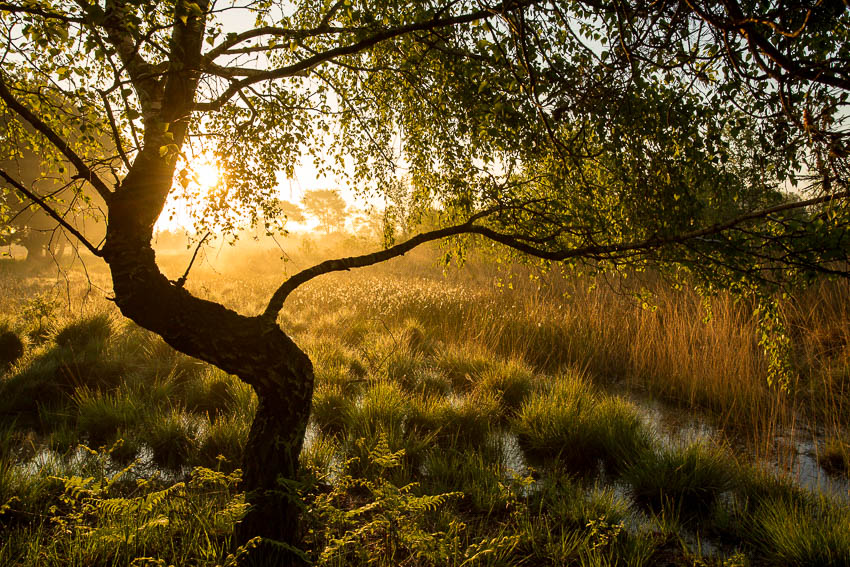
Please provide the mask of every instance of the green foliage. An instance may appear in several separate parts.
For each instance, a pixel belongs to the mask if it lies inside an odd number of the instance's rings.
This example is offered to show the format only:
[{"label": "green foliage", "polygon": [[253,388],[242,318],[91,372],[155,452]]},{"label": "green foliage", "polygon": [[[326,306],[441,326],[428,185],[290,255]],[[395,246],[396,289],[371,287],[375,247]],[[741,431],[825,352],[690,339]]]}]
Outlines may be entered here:
[{"label": "green foliage", "polygon": [[487,561],[487,557],[498,556],[514,548],[518,538],[507,536],[478,540],[469,545],[463,544],[465,524],[451,519],[444,530],[432,531],[428,529],[428,518],[435,515],[448,504],[462,495],[458,492],[416,495],[416,484],[397,486],[386,479],[387,471],[402,466],[403,452],[391,452],[385,436],[381,436],[369,456],[370,462],[379,473],[374,481],[356,478],[347,473],[347,463],[334,472],[330,491],[320,493],[308,498],[310,502],[307,515],[311,523],[305,543],[308,547],[317,550],[316,565],[341,565],[392,564],[401,561],[412,561],[425,565],[444,565],[449,564],[472,565]]},{"label": "green foliage", "polygon": [[760,302],[755,312],[758,322],[759,344],[764,351],[768,369],[767,378],[768,384],[786,391],[791,388],[795,377],[791,362],[791,351],[792,345],[775,300],[767,299]]},{"label": "green foliage", "polygon": [[[66,534],[55,545],[54,552],[60,557],[65,554],[77,564],[102,565],[121,563],[127,564],[139,557],[148,556],[149,549],[167,553],[165,560],[180,561],[189,559],[180,549],[162,543],[199,537],[203,540],[198,550],[203,554],[196,559],[206,560],[223,557],[228,549],[230,530],[244,511],[243,499],[234,490],[241,476],[238,472],[227,474],[196,467],[187,483],[179,482],[159,489],[154,482],[141,479],[135,482],[125,480],[136,466],[132,464],[112,474],[101,473],[98,477],[72,476],[58,479],[65,485],[57,507],[52,508],[50,520],[59,534]],[[99,454],[92,452],[95,457],[105,462],[108,452]],[[203,508],[196,507],[199,500],[206,502]],[[132,492],[127,494],[128,486],[133,486]]]}]

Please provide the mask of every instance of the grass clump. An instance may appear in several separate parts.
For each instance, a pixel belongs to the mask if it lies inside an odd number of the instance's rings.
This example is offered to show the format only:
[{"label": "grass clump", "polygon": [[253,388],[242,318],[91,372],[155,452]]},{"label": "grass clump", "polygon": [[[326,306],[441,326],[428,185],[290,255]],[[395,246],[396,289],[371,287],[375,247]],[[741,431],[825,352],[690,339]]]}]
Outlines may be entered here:
[{"label": "grass clump", "polygon": [[136,427],[142,415],[142,410],[132,398],[120,393],[104,393],[87,388],[81,388],[74,393],[73,398],[77,413],[76,422],[78,432],[86,439],[88,444],[97,447],[113,443],[119,437],[119,433]]},{"label": "grass clump", "polygon": [[834,567],[850,565],[850,514],[845,507],[839,508],[825,503],[797,502],[784,499],[774,499],[762,502],[746,522],[746,531],[750,544],[773,565],[784,565],[822,567]]},{"label": "grass clump", "polygon": [[244,450],[250,427],[250,422],[238,416],[227,416],[221,415],[214,418],[203,430],[200,436],[196,465],[230,471],[235,470],[242,461]]},{"label": "grass clump", "polygon": [[837,438],[832,438],[827,440],[818,453],[817,460],[820,466],[827,472],[834,475],[841,475],[850,476],[850,443]]},{"label": "grass clump", "polygon": [[227,376],[210,368],[196,379],[192,380],[186,380],[181,384],[183,400],[187,409],[192,412],[213,417],[227,413],[233,404],[234,398],[231,386],[231,379]]},{"label": "grass clump", "polygon": [[25,345],[22,339],[11,329],[0,326],[0,371],[4,370],[13,364],[21,358],[25,351]]},{"label": "grass clump", "polygon": [[653,438],[633,405],[617,397],[601,394],[578,373],[572,372],[553,378],[554,382],[548,389],[543,388],[533,392],[518,410],[512,421],[513,429],[524,452],[530,460],[545,464],[556,464],[577,472],[586,473],[594,471],[601,462],[609,473],[618,473],[652,448]]},{"label": "grass clump", "polygon": [[55,343],[62,348],[67,348],[75,352],[80,352],[89,348],[93,348],[98,351],[102,351],[113,333],[113,318],[107,313],[99,313],[92,316],[74,320],[57,332],[54,339]]},{"label": "grass clump", "polygon": [[577,374],[569,374],[558,378],[548,391],[542,390],[534,393],[521,407],[514,421],[514,430],[517,434],[519,443],[527,457],[534,462],[557,460],[570,468],[588,470],[595,467],[598,456],[598,446],[594,429],[593,412],[597,402],[597,395],[594,389]]},{"label": "grass clump", "polygon": [[738,477],[735,465],[722,450],[702,443],[694,443],[683,448],[675,447],[661,449],[647,452],[624,472],[624,478],[630,485],[631,492],[637,502],[656,510],[666,509],[684,513],[695,513],[707,511],[721,494],[730,490],[735,486]]},{"label": "grass clump", "polygon": [[435,356],[435,366],[451,381],[454,391],[459,392],[467,391],[473,388],[483,372],[492,365],[491,358],[483,354],[476,354],[463,347],[449,345],[438,352]]},{"label": "grass clump", "polygon": [[412,411],[409,421],[410,430],[420,435],[431,436],[441,447],[478,447],[485,443],[500,414],[499,400],[492,394],[487,392],[475,392],[465,395],[444,397],[432,396],[425,399]]},{"label": "grass clump", "polygon": [[153,459],[159,466],[171,469],[178,469],[189,461],[198,447],[200,427],[197,418],[180,410],[175,409],[169,412],[160,413],[148,422],[145,434],[145,440],[149,445],[153,453]]},{"label": "grass clump", "polygon": [[327,435],[337,435],[345,429],[348,421],[348,417],[352,410],[353,404],[349,397],[344,393],[343,389],[339,384],[319,383],[314,393],[311,416],[312,420],[318,427],[320,431]]},{"label": "grass clump", "polygon": [[452,449],[440,449],[429,452],[423,463],[423,478],[421,482],[422,489],[427,493],[432,494],[459,490],[462,494],[457,501],[463,510],[475,514],[483,514],[492,518],[503,516],[508,512],[508,504],[512,496],[510,483],[505,480],[505,472],[499,464],[483,452],[472,450],[461,451]]},{"label": "grass clump", "polygon": [[476,385],[476,389],[490,392],[497,396],[503,411],[503,415],[508,416],[515,412],[532,392],[535,386],[534,373],[519,361],[511,360],[504,363],[495,365],[483,371]]},{"label": "grass clump", "polygon": [[596,429],[599,444],[602,450],[600,457],[608,474],[620,475],[627,467],[639,460],[652,451],[656,444],[656,439],[639,415],[638,409],[631,403],[619,397],[613,396],[603,396],[595,409],[595,420],[598,425]]}]

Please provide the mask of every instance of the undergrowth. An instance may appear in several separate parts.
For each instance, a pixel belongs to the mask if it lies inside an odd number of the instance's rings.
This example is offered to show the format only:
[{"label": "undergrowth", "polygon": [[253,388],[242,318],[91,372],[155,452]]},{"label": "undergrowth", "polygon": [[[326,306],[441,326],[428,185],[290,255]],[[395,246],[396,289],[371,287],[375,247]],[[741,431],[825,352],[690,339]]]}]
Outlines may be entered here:
[{"label": "undergrowth", "polygon": [[[850,565],[847,503],[803,490],[791,476],[766,467],[777,437],[800,419],[829,433],[816,455],[834,475],[847,475],[847,369],[845,288],[831,283],[782,306],[794,347],[795,382],[787,393],[766,386],[766,369],[746,303],[723,296],[706,299],[655,284],[655,310],[604,287],[589,291],[587,280],[531,280],[518,270],[510,292],[494,290],[489,269],[472,270],[479,280],[413,278],[391,264],[383,276],[356,276],[340,287],[332,276],[299,289],[287,303],[281,324],[312,357],[317,379],[299,486],[304,508],[298,552],[317,565]],[[238,470],[256,402],[250,388],[234,377],[173,351],[161,339],[119,318],[111,304],[90,302],[70,310],[41,287],[11,305],[0,327],[10,345],[0,367],[0,564],[17,566],[68,565],[238,565],[243,550],[232,547],[233,526],[244,510]],[[707,434],[683,442],[640,404],[645,395],[697,412]],[[189,282],[194,291],[241,306],[261,305],[262,285],[228,284],[213,277]]]}]

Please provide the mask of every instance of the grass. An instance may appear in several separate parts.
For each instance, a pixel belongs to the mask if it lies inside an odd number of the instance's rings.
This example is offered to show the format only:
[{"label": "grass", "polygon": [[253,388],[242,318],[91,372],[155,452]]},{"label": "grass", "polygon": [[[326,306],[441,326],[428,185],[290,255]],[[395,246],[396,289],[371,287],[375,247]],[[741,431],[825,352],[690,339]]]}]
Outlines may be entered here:
[{"label": "grass", "polygon": [[850,477],[850,444],[841,439],[829,438],[825,443],[818,453],[817,458],[819,464],[825,471],[834,475],[842,475]]},{"label": "grass", "polygon": [[555,462],[581,474],[593,472],[603,462],[610,472],[619,471],[633,461],[642,458],[642,454],[651,448],[652,439],[634,408],[622,400],[599,392],[579,373],[573,372],[556,377],[553,384],[547,388],[542,388],[531,395],[518,411],[512,423],[520,444],[529,459],[543,463]]},{"label": "grass", "polygon": [[[436,280],[405,264],[390,263],[382,273],[316,280],[290,297],[281,323],[310,354],[317,372],[314,405],[303,455],[304,551],[317,565],[749,565],[847,565],[847,506],[808,492],[759,462],[772,456],[774,436],[799,420],[829,432],[817,455],[836,475],[846,475],[849,365],[845,284],[825,284],[781,307],[793,341],[794,389],[786,394],[765,386],[765,365],[747,303],[723,295],[705,300],[688,290],[676,292],[650,280],[657,309],[645,308],[611,289],[550,274],[541,284],[517,269],[511,293],[495,290],[490,266],[473,265],[466,280],[453,273]],[[68,309],[35,279],[25,287],[0,273],[0,285],[20,295],[0,297],[6,311],[3,325],[22,339],[26,350],[0,372],[0,565],[162,564],[231,565],[237,560],[229,538],[243,508],[237,472],[257,400],[249,387],[234,377],[175,352],[158,337],[122,320],[106,301]],[[647,397],[696,412],[713,438],[679,444],[634,401]],[[262,309],[265,279],[234,283],[201,271],[187,284],[197,293],[249,309]],[[142,498],[157,502],[143,514],[129,514]],[[705,558],[696,543],[710,542],[716,555]]]},{"label": "grass", "polygon": [[10,366],[23,356],[25,350],[25,346],[23,341],[16,332],[2,325],[0,328],[0,368],[5,368]]},{"label": "grass", "polygon": [[683,515],[696,516],[707,511],[723,493],[730,491],[736,484],[736,467],[725,452],[703,443],[698,442],[682,447],[664,447],[659,450],[645,452],[641,458],[635,461],[624,471],[623,476],[630,487],[630,491],[636,501],[657,511],[667,509]]},{"label": "grass", "polygon": [[761,503],[747,520],[750,542],[771,564],[820,567],[835,567],[850,565],[850,518],[845,510],[813,503],[790,502],[782,498]]}]

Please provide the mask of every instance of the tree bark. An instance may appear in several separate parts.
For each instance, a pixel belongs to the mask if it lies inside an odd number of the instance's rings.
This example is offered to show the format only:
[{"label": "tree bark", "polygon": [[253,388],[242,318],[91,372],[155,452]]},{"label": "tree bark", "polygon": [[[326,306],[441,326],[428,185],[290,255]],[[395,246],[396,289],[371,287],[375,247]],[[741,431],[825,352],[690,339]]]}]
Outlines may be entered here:
[{"label": "tree bark", "polygon": [[[236,530],[236,543],[241,545],[251,541],[244,563],[252,565],[293,565],[301,563],[297,555],[286,550],[296,544],[299,506],[291,481],[297,480],[299,459],[311,407],[314,377],[310,359],[269,317],[247,317],[214,302],[198,298],[165,277],[156,265],[154,252],[150,245],[150,227],[138,222],[139,216],[131,201],[111,205],[104,257],[111,270],[116,303],[123,314],[141,326],[156,333],[177,350],[215,365],[252,386],[258,397],[258,406],[244,453],[242,488],[246,491],[249,509]],[[133,194],[126,182],[122,196]]]}]

